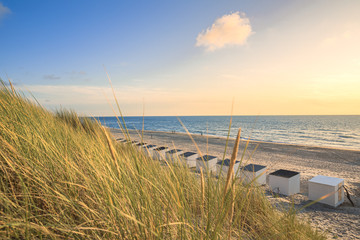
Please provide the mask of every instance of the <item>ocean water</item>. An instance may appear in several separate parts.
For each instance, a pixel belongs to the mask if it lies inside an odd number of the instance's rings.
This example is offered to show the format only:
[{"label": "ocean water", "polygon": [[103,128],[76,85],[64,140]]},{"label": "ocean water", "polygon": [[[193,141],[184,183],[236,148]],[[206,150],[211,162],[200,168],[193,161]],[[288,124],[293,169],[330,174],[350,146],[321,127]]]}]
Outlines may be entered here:
[{"label": "ocean water", "polygon": [[[238,128],[242,128],[242,133],[241,137],[245,139],[249,138],[253,140],[271,142],[297,144],[313,146],[321,146],[360,150],[360,115],[352,116],[233,116],[230,137],[236,138]],[[191,133],[226,137],[229,129],[230,116],[183,116],[179,117],[189,131]],[[173,131],[178,132],[186,132],[175,116],[162,116],[160,117],[144,117],[144,130],[163,131],[169,132]],[[124,117],[128,129],[142,129],[143,117]],[[102,125],[113,128],[120,128],[115,117],[97,117]]]}]

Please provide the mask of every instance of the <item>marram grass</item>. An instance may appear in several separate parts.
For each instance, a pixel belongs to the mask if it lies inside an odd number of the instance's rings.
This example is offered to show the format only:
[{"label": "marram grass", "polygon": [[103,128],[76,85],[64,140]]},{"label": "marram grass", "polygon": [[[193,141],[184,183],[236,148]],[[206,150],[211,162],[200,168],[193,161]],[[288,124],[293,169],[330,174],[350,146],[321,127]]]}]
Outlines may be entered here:
[{"label": "marram grass", "polygon": [[270,205],[261,189],[251,186],[245,187],[233,181],[224,197],[225,180],[196,174],[181,166],[171,165],[166,166],[145,156],[129,144],[117,144],[111,138],[109,132],[93,121],[84,118],[80,120],[74,112],[63,110],[55,114],[49,112],[2,84],[0,91],[0,239],[235,239],[324,239],[323,235],[312,229],[308,223],[300,222],[292,212],[280,212]]}]

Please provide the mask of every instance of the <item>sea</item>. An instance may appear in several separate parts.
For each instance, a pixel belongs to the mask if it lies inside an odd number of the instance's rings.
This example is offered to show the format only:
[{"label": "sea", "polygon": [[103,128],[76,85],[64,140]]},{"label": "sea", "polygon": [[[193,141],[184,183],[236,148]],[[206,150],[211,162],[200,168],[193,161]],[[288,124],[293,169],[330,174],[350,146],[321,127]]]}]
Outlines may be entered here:
[{"label": "sea", "polygon": [[[356,150],[360,150],[360,115],[346,115],[326,116],[322,115],[316,116],[232,116],[232,120],[230,130],[230,137],[235,138],[239,128],[241,128],[241,138],[259,141],[302,145],[328,147]],[[146,130],[170,132],[186,132],[180,121],[183,123],[190,133],[224,137],[228,136],[229,132],[230,116],[149,116],[142,117],[124,117],[125,123],[128,129]],[[95,117],[104,126],[112,128],[121,128],[116,117]]]}]

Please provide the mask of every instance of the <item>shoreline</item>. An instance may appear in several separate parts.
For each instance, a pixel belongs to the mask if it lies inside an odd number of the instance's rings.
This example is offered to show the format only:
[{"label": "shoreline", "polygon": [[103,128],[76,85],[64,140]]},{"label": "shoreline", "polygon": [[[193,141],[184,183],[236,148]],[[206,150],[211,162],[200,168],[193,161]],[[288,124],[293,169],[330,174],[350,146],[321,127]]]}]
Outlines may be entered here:
[{"label": "shoreline", "polygon": [[[323,175],[341,178],[345,180],[345,185],[349,190],[355,206],[354,208],[346,197],[343,204],[336,208],[317,203],[306,208],[298,214],[300,218],[310,221],[313,226],[323,231],[329,232],[329,239],[336,239],[337,236],[341,239],[360,239],[360,151],[309,146],[250,141],[242,163],[244,165],[251,163],[263,165],[267,166],[267,174],[280,169],[290,170],[300,172],[301,177],[300,184],[300,193],[289,197],[274,197],[266,191],[270,202],[277,206],[289,207],[293,204],[298,209],[311,202],[307,198],[308,180],[317,175]],[[144,131],[143,136],[144,142],[154,144],[159,146],[163,145],[188,151],[198,152],[192,141],[186,133],[177,133],[154,131]],[[229,138],[227,150],[224,155],[226,137],[207,136],[198,134],[191,134],[203,155],[208,154],[216,156],[220,159],[230,157],[234,145],[235,139]],[[120,129],[109,129],[115,138],[124,137]],[[128,130],[131,139],[139,141],[140,138],[136,130]],[[245,148],[245,139],[240,144],[238,158],[240,158]],[[258,145],[256,150],[252,156],[251,154]],[[268,190],[267,185],[264,190]]]},{"label": "shoreline", "polygon": [[[271,142],[256,140],[251,140],[250,138],[249,142],[253,143],[266,144],[271,144],[287,146],[299,147],[312,148],[316,148],[334,150],[346,151],[359,152],[360,154],[360,149],[350,148],[333,147],[329,146],[313,145],[307,145],[295,143],[275,142]],[[188,136],[188,134],[183,132],[177,132],[173,133],[173,132],[162,131],[148,130],[144,130],[144,133],[157,133],[172,134],[176,134]],[[201,137],[216,138],[225,140],[226,142],[227,137],[214,135],[209,135],[203,134],[203,135],[195,133],[189,133],[192,135],[190,136]],[[115,128],[111,128],[105,127],[110,130],[110,132],[122,133],[121,129]],[[138,130],[129,129],[128,131],[134,133],[134,132],[138,132],[142,132]],[[241,137],[241,141],[244,142],[249,141],[246,139]],[[229,141],[230,139],[235,141],[235,138],[231,137],[229,137]],[[360,157],[359,160],[360,162]]]}]

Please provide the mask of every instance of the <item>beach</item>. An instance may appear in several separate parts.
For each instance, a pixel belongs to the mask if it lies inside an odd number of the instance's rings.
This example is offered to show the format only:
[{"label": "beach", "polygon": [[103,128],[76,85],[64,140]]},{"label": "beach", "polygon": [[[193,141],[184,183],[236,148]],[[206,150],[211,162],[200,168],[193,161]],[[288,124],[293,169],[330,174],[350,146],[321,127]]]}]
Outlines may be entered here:
[{"label": "beach", "polygon": [[[345,179],[345,186],[349,191],[355,206],[354,208],[346,197],[344,203],[336,208],[319,203],[314,204],[300,211],[298,216],[306,221],[310,221],[313,226],[318,229],[327,232],[329,239],[360,239],[360,151],[331,148],[262,142],[250,141],[243,159],[242,165],[253,163],[267,166],[268,174],[279,169],[283,169],[300,172],[301,176],[300,193],[290,197],[281,196],[275,197],[267,191],[268,198],[275,205],[279,207],[289,207],[293,201],[296,208],[299,209],[310,202],[307,196],[308,184],[308,180],[317,175],[323,175]],[[142,133],[134,130],[129,130],[129,134],[132,140],[140,141],[143,134],[143,142],[154,144],[160,146],[167,146],[184,150],[198,152],[194,144],[188,135],[183,133],[145,131]],[[192,136],[203,155],[208,154],[213,155],[221,159],[223,159],[226,142],[226,138],[193,134]],[[225,158],[230,158],[234,144],[235,139],[230,138],[228,144],[227,150],[225,154]],[[124,137],[122,133],[119,129],[110,129],[115,139]],[[241,140],[238,158],[240,160],[246,144],[246,140]],[[267,186],[263,187],[268,190]]]}]

